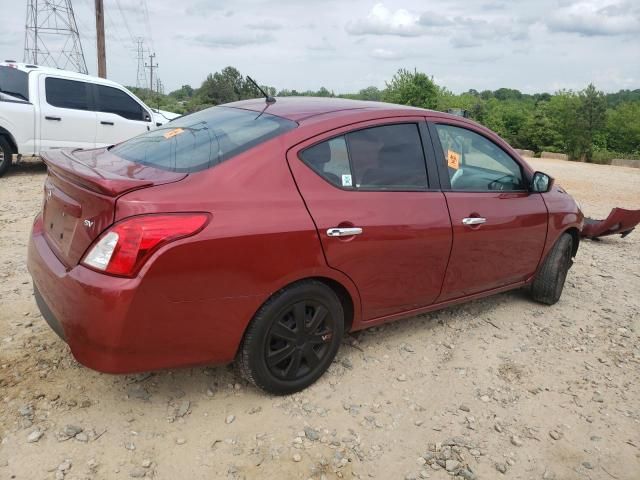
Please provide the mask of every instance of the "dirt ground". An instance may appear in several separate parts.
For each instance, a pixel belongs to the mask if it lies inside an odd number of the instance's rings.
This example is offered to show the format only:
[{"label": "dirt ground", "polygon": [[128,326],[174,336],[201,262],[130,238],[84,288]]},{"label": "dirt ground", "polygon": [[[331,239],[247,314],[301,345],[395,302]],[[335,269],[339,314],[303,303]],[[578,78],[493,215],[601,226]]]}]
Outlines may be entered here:
[{"label": "dirt ground", "polygon": [[[41,203],[45,169],[35,162],[13,168],[0,182],[0,479],[102,479],[140,477],[161,479],[274,478],[448,479],[447,468],[464,479],[640,479],[640,230],[627,237],[583,242],[560,302],[552,308],[534,303],[519,290],[347,336],[332,369],[315,385],[299,394],[281,398],[267,396],[244,383],[230,367],[193,368],[133,376],[113,376],[96,373],[79,365],[38,314],[25,264],[26,246],[31,222]],[[640,169],[535,159],[535,168],[548,172],[580,201],[587,216],[602,217],[614,206],[640,208]]]}]

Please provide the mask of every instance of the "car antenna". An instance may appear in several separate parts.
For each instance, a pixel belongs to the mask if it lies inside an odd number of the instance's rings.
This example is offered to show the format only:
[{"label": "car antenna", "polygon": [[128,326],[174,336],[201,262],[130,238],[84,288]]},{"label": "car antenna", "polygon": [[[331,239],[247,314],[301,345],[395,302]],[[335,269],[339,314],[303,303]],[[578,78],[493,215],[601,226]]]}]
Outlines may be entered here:
[{"label": "car antenna", "polygon": [[265,98],[265,102],[269,105],[275,103],[276,103],[276,99],[272,96],[267,94],[250,76],[246,76],[247,80],[251,82],[262,94]]}]

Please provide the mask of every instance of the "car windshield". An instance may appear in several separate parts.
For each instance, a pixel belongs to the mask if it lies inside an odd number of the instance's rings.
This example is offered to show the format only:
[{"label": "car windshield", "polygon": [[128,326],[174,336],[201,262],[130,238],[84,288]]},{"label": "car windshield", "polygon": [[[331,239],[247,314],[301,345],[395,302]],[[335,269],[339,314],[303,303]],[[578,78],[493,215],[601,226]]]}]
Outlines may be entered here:
[{"label": "car windshield", "polygon": [[160,169],[178,172],[194,172],[212,167],[246,150],[275,137],[296,127],[295,122],[265,113],[261,114],[257,112],[217,106],[179,118],[157,129],[126,141],[111,148],[111,152],[127,160],[155,167]]},{"label": "car windshield", "polygon": [[28,84],[28,74],[25,72],[9,66],[0,66],[0,93],[22,100],[29,101]]}]

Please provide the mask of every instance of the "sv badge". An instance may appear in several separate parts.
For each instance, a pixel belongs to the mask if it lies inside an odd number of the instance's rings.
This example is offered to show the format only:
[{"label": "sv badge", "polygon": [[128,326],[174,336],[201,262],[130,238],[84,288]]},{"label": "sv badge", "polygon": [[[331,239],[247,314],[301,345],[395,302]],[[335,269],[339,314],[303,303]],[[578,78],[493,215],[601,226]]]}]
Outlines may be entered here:
[{"label": "sv badge", "polygon": [[85,219],[83,223],[85,227],[90,228],[94,226],[95,222],[95,221],[87,219]]}]

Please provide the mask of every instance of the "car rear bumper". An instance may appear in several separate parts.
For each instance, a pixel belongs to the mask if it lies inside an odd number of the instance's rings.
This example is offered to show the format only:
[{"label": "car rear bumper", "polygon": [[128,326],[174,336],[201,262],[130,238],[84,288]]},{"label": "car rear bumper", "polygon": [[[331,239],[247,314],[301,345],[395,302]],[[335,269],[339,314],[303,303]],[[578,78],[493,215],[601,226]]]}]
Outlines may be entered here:
[{"label": "car rear bumper", "polygon": [[227,363],[233,360],[246,325],[257,307],[245,298],[204,299],[200,301],[178,302],[164,298],[154,290],[154,279],[147,282],[142,274],[135,278],[122,278],[105,275],[80,265],[69,269],[62,264],[52,251],[42,233],[42,222],[40,216],[34,224],[28,250],[28,268],[33,280],[35,298],[42,315],[50,326],[70,347],[72,354],[81,364],[98,371],[108,373],[128,373],[201,364]]}]

